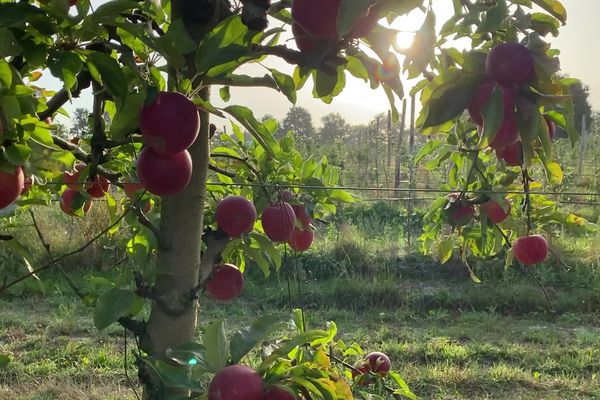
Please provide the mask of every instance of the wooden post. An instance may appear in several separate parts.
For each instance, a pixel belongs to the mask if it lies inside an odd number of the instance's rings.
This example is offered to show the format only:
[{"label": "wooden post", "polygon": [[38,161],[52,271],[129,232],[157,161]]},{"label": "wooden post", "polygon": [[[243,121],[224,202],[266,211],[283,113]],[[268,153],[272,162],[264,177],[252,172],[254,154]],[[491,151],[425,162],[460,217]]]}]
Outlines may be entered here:
[{"label": "wooden post", "polygon": [[414,156],[415,117],[415,108],[416,98],[414,94],[411,98],[411,105],[410,109],[411,113],[410,120],[409,147],[408,155],[409,161],[409,189],[411,189],[409,192],[409,199],[408,210],[409,214],[412,214],[413,208],[413,193],[412,189],[416,188],[415,177],[416,172],[413,158]]},{"label": "wooden post", "polygon": [[[401,167],[403,147],[403,140],[405,128],[406,118],[406,114],[407,104],[406,99],[403,99],[402,104],[402,110],[400,126],[398,139],[397,148],[395,171],[395,178],[394,189],[400,189],[401,171]],[[396,197],[400,197],[400,192],[396,192]]]},{"label": "wooden post", "polygon": [[587,143],[587,123],[585,113],[582,117],[582,127],[580,141],[579,166],[578,164],[578,175],[582,175],[583,173],[583,165],[585,153],[585,151]]}]

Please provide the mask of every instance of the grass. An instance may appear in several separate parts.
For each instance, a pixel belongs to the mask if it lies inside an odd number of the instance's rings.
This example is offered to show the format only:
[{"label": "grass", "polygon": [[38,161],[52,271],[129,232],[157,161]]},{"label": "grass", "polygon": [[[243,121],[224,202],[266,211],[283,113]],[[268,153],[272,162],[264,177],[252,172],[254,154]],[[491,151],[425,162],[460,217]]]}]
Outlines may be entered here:
[{"label": "grass", "polygon": [[[553,264],[535,270],[534,274],[546,288],[554,310],[550,312],[545,298],[528,270],[511,269],[506,272],[500,263],[486,262],[474,266],[483,283],[475,285],[459,265],[441,266],[428,259],[401,251],[409,247],[402,229],[409,223],[391,210],[378,205],[381,209],[352,210],[342,215],[344,221],[321,231],[315,249],[299,257],[290,258],[280,273],[265,281],[255,267],[248,271],[246,288],[241,298],[227,305],[202,300],[201,323],[226,318],[230,334],[256,317],[271,312],[288,319],[290,307],[303,306],[311,326],[323,326],[326,321],[335,320],[344,342],[359,342],[365,351],[378,350],[388,353],[394,365],[420,399],[518,399],[600,399],[600,320],[599,269],[589,249],[595,238],[562,239],[566,245],[560,247],[565,255],[581,253],[583,258],[568,259],[573,269],[567,272]],[[0,398],[12,400],[104,399],[136,399],[123,369],[125,344],[122,330],[117,325],[99,333],[93,326],[91,312],[72,293],[56,273],[41,275],[43,286],[32,279],[0,300],[0,355],[9,354],[12,359],[6,368],[0,368]],[[89,278],[102,270],[104,256],[101,250],[73,259],[66,265],[73,280],[85,291],[94,287]],[[50,215],[43,218],[56,252],[75,246],[72,236],[66,238],[52,226]],[[127,264],[100,274],[115,281],[130,282],[133,265]],[[72,226],[71,231],[82,232],[81,239],[94,234],[87,226]],[[136,381],[133,357],[129,352],[127,364],[130,379]],[[5,262],[4,267],[13,274],[16,267]],[[130,337],[128,344],[130,351],[134,343]]]}]

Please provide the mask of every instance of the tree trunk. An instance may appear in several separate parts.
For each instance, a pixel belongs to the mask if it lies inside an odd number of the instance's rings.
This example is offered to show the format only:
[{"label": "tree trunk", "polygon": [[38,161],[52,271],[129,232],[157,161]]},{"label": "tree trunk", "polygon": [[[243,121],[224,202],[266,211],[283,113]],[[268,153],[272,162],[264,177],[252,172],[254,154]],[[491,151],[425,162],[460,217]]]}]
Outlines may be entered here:
[{"label": "tree trunk", "polygon": [[[160,242],[157,261],[157,274],[154,287],[159,299],[153,302],[147,328],[147,337],[152,356],[158,359],[165,359],[165,350],[194,340],[197,320],[198,302],[192,299],[191,293],[198,282],[203,221],[209,154],[209,115],[205,112],[200,112],[201,127],[198,139],[189,149],[193,162],[193,172],[191,181],[187,188],[179,194],[162,198],[161,209]],[[164,392],[162,396],[151,395],[147,385],[145,389],[145,398],[150,399],[169,398],[176,393]],[[208,88],[201,91],[201,97],[208,100],[209,92]]]}]

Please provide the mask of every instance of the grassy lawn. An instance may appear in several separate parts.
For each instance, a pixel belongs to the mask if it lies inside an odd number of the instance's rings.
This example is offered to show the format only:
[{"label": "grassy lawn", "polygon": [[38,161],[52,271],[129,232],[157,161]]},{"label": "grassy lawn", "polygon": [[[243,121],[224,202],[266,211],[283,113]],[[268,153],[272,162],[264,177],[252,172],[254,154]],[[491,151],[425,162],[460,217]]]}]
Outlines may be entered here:
[{"label": "grassy lawn", "polygon": [[[329,307],[308,307],[307,314],[310,325],[318,326],[329,320],[336,320],[342,338],[348,342],[359,341],[365,350],[381,350],[389,355],[397,369],[421,399],[600,399],[600,330],[597,316],[593,314],[567,314],[531,313],[519,316],[502,315],[491,311],[459,311],[446,308],[424,309],[363,307],[361,311],[336,305]],[[10,353],[14,358],[7,368],[0,371],[0,399],[135,399],[125,375],[123,331],[116,326],[102,332],[94,330],[89,311],[68,295],[40,298],[17,299],[0,303],[0,353]],[[206,302],[202,311],[204,321],[226,318],[229,329],[239,328],[256,316],[267,312],[280,314],[283,320],[289,315],[282,306],[275,305],[278,293],[284,293],[285,285],[273,282],[267,286],[250,284],[244,297],[231,304],[222,305]],[[130,378],[136,380],[131,354],[128,360]],[[266,303],[256,300],[260,291],[269,299]],[[308,284],[306,290],[316,289],[325,283],[312,287]],[[127,342],[131,349],[134,344],[131,339]],[[336,281],[330,281],[329,286],[336,286]]]}]

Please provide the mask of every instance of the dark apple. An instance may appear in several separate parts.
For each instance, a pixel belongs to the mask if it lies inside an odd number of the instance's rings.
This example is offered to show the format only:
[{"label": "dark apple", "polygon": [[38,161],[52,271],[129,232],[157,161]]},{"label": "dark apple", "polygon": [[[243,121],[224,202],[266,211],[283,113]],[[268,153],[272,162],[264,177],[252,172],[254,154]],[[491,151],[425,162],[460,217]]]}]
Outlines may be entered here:
[{"label": "dark apple", "polygon": [[385,375],[390,371],[391,367],[391,362],[388,356],[381,352],[370,352],[365,358],[370,371],[378,374]]},{"label": "dark apple", "polygon": [[534,60],[529,50],[523,45],[516,43],[505,43],[494,47],[489,53],[486,58],[485,66],[487,75],[493,80],[506,85],[520,85],[532,80],[535,76],[535,67]]},{"label": "dark apple", "polygon": [[494,137],[494,139],[490,142],[489,146],[494,149],[499,149],[504,148],[517,142],[519,139],[518,125],[516,117],[516,113],[511,111],[510,113],[504,115],[501,127]]},{"label": "dark apple", "polygon": [[308,250],[311,246],[314,240],[314,232],[311,228],[300,229],[297,227],[295,227],[291,236],[287,241],[288,245],[296,252],[303,252]]},{"label": "dark apple", "polygon": [[279,386],[274,386],[267,390],[263,399],[264,400],[297,400],[298,398],[297,396],[287,389]]},{"label": "dark apple", "polygon": [[519,140],[518,142],[500,149],[496,149],[496,155],[499,160],[503,160],[509,166],[521,166],[523,162],[523,149],[522,144]]},{"label": "dark apple", "polygon": [[160,196],[173,195],[185,189],[191,180],[192,172],[192,160],[190,155],[187,150],[181,152],[173,155],[163,155],[156,152],[151,147],[144,147],[140,153],[137,162],[137,173],[141,182],[150,193]]},{"label": "dark apple", "polygon": [[543,262],[546,258],[548,254],[548,244],[544,237],[540,235],[531,235],[529,236],[521,237],[515,240],[512,247],[514,258],[523,264],[528,266]]},{"label": "dark apple", "polygon": [[253,228],[257,218],[257,213],[253,203],[244,197],[240,196],[228,196],[219,202],[216,208],[215,215],[218,228],[226,233],[229,237],[234,238],[240,237],[244,233],[250,232]]},{"label": "dark apple", "polygon": [[205,286],[206,292],[210,298],[220,301],[227,301],[232,300],[238,297],[243,289],[244,281],[242,272],[234,265],[230,264],[218,264],[213,267],[211,275]]},{"label": "dark apple", "polygon": [[296,46],[298,50],[304,53],[310,52],[316,48],[319,43],[305,31],[296,23],[292,23],[292,32],[295,40]]},{"label": "dark apple", "polygon": [[341,0],[293,0],[291,12],[294,23],[300,27],[311,36],[326,37],[337,37],[337,18],[339,6]]},{"label": "dark apple", "polygon": [[200,122],[199,114],[196,105],[184,95],[174,92],[160,92],[151,104],[144,106],[140,114],[139,123],[140,130],[147,145],[160,154],[167,155],[176,155],[187,149],[195,140],[199,132]]},{"label": "dark apple", "polygon": [[110,181],[104,176],[97,174],[93,182],[88,181],[86,184],[86,190],[92,197],[97,198],[102,198],[108,192],[110,185]]},{"label": "dark apple", "polygon": [[83,184],[81,176],[81,172],[85,169],[86,165],[85,163],[76,163],[73,171],[65,171],[63,174],[63,181],[69,189],[76,190],[80,190],[83,188]]},{"label": "dark apple", "polygon": [[481,212],[487,216],[489,220],[496,224],[503,222],[510,214],[511,207],[511,203],[505,199],[504,202],[504,208],[496,202],[492,200],[487,201],[487,202],[480,205]]},{"label": "dark apple", "polygon": [[458,197],[460,197],[458,193],[452,193],[447,196],[448,202],[444,211],[444,215],[447,222],[451,225],[457,227],[464,226],[468,224],[473,220],[474,216],[474,206],[465,202]]},{"label": "dark apple", "polygon": [[551,140],[554,138],[556,131],[556,125],[554,121],[549,117],[546,115],[544,115],[544,116],[548,129],[549,136]]},{"label": "dark apple", "polygon": [[248,366],[236,364],[231,366],[225,367],[214,376],[209,386],[208,393],[208,400],[262,400],[264,395],[264,385],[261,377],[258,373]]},{"label": "dark apple", "polygon": [[293,232],[296,218],[293,208],[287,202],[281,202],[271,206],[264,210],[261,219],[263,228],[267,236],[274,242],[286,242],[291,236]]},{"label": "dark apple", "polygon": [[23,170],[21,166],[15,168],[14,173],[11,173],[0,171],[0,209],[3,209],[13,203],[20,195],[23,189],[25,180]]},{"label": "dark apple", "polygon": [[84,195],[76,190],[70,189],[66,189],[61,195],[60,206],[61,210],[65,213],[69,215],[76,216],[75,211],[79,208],[77,203],[81,204],[81,202],[86,201],[82,204],[83,209],[83,213],[87,213],[91,209],[92,205],[91,199],[85,201]]}]

